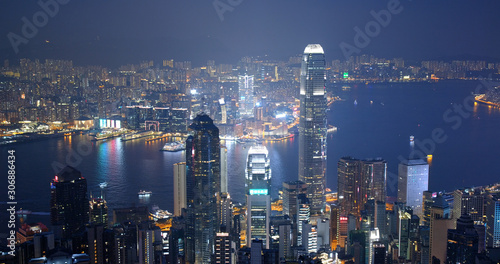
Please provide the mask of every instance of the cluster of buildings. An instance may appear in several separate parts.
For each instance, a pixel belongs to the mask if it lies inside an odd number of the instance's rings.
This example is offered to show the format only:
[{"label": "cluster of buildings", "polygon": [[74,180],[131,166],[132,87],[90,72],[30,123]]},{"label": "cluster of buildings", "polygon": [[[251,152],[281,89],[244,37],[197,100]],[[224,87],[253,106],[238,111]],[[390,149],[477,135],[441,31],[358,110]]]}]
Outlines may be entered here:
[{"label": "cluster of buildings", "polygon": [[[232,120],[245,119],[248,124],[256,121],[271,122],[264,117],[273,115],[272,110],[280,109],[278,105],[271,107],[267,97],[258,97],[256,79],[280,79],[279,66],[261,62],[262,74],[256,75],[254,61],[248,57],[241,60],[246,70],[255,74],[242,73],[237,79],[238,91],[223,85],[207,86],[234,94],[230,104],[228,99],[200,95],[194,87],[184,86],[189,93],[177,94],[182,85],[163,83],[177,87],[167,97],[176,100],[167,100],[164,106],[116,104],[117,109],[124,112],[127,125],[138,126],[152,118],[164,119],[164,129],[182,129],[187,132],[185,160],[174,165],[173,217],[163,221],[153,222],[147,207],[115,208],[110,219],[105,199],[87,197],[87,181],[76,168],[66,167],[51,180],[51,229],[43,225],[22,225],[18,233],[17,259],[6,263],[127,263],[368,263],[497,263],[500,258],[500,185],[456,190],[451,193],[429,191],[429,164],[424,159],[408,159],[399,164],[397,177],[398,187],[396,200],[387,196],[387,162],[382,159],[361,160],[351,157],[342,158],[337,162],[338,190],[335,196],[326,190],[327,132],[327,97],[326,88],[328,68],[322,47],[317,44],[309,44],[300,59],[298,95],[300,108],[296,113],[298,120],[299,144],[297,180],[282,183],[280,197],[276,200],[271,198],[272,161],[265,146],[257,144],[248,149],[245,172],[246,205],[234,206],[228,187],[227,166],[227,150],[221,143],[221,131],[228,133],[227,125],[239,126]],[[163,62],[170,77],[183,70],[193,81],[200,77],[196,74],[191,75],[190,63]],[[231,72],[233,67],[216,67],[212,60],[199,74],[212,78],[221,78],[219,74]],[[148,83],[144,98],[155,96],[152,90],[164,88],[157,83]],[[130,65],[119,73],[134,76],[136,68]],[[151,76],[159,76],[155,69],[144,71]],[[237,131],[253,132],[254,125]],[[174,108],[188,111],[173,115]],[[186,127],[177,124],[175,120],[184,120]],[[70,64],[63,64],[57,67],[64,69]],[[404,62],[397,60],[398,65],[403,68]],[[193,116],[189,126],[187,116]]]}]

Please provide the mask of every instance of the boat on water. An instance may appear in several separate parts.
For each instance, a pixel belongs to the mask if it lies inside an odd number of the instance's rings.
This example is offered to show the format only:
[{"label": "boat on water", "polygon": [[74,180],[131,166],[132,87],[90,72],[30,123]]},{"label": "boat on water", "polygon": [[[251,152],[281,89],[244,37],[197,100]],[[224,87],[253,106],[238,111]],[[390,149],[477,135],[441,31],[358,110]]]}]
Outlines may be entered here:
[{"label": "boat on water", "polygon": [[413,142],[414,140],[414,136],[412,134],[410,137],[410,142]]},{"label": "boat on water", "polygon": [[150,191],[140,190],[138,193],[139,196],[142,197],[148,197],[153,193]]},{"label": "boat on water", "polygon": [[106,182],[99,183],[99,187],[102,189],[107,187],[108,185],[109,184],[105,181]]},{"label": "boat on water", "polygon": [[154,220],[165,219],[169,218],[173,216],[174,215],[166,210],[164,210],[160,209],[157,205],[153,205],[150,214],[151,216]]},{"label": "boat on water", "polygon": [[185,150],[185,144],[179,141],[174,142],[166,143],[162,149],[160,150],[163,151],[174,152],[178,151]]},{"label": "boat on water", "polygon": [[357,100],[354,100],[354,105],[356,106],[358,104]]}]

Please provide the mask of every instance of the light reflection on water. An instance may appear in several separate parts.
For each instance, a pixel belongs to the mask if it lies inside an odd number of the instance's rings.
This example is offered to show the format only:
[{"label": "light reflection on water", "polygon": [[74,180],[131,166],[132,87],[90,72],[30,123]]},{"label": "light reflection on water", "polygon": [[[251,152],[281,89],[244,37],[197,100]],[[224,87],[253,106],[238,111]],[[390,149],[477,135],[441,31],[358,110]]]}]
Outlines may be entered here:
[{"label": "light reflection on water", "polygon": [[[444,129],[448,137],[447,141],[436,146],[430,178],[430,189],[434,191],[492,183],[500,178],[493,166],[500,155],[500,142],[497,138],[500,127],[500,109],[475,104],[471,118],[464,119],[460,128],[454,131],[443,119],[442,114],[454,103],[460,103],[476,87],[473,83],[445,84],[438,83],[434,86],[425,84],[399,85],[380,85],[370,88],[360,86],[339,94],[345,101],[334,103],[329,114],[329,123],[338,127],[338,131],[328,137],[328,154],[327,187],[336,190],[336,170],[338,159],[347,154],[357,158],[382,157],[388,161],[388,171],[397,175],[398,155],[408,155],[409,136],[414,135],[416,139],[422,140],[429,137],[434,128],[439,127]],[[75,167],[82,172],[88,183],[88,189],[95,196],[100,194],[99,183],[106,181],[108,185],[103,192],[110,208],[122,207],[141,204],[137,193],[141,190],[153,191],[147,205],[157,204],[162,209],[173,210],[173,164],[184,160],[184,151],[172,153],[159,151],[166,141],[162,140],[146,143],[145,138],[122,142],[119,138],[105,141],[92,142],[90,154],[81,156]],[[50,191],[49,184],[54,175],[53,162],[65,164],[69,153],[78,152],[79,143],[90,142],[90,137],[85,135],[74,136],[16,145],[16,168],[18,176],[16,188],[19,207],[37,212],[49,212]],[[272,197],[276,198],[283,181],[297,180],[298,158],[298,137],[288,141],[263,143],[269,150],[272,172]],[[231,142],[221,142],[228,147],[229,192],[236,202],[244,202],[244,176],[246,157],[250,145]],[[7,147],[1,147],[2,160],[6,160],[5,155]],[[50,223],[49,217],[40,219],[45,223]],[[352,104],[355,98],[359,105]],[[0,186],[4,189],[5,181]]]}]

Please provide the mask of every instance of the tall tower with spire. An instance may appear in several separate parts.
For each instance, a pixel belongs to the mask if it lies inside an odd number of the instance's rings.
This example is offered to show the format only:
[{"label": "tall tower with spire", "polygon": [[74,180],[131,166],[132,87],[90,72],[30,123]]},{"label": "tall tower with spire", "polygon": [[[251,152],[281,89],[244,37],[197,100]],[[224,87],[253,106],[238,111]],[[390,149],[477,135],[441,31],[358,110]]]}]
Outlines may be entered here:
[{"label": "tall tower with spire", "polygon": [[325,58],[323,48],[318,44],[310,44],[305,48],[302,60],[300,80],[300,108],[299,131],[299,180],[304,182],[308,185],[307,196],[311,203],[311,213],[316,214],[320,213],[323,209],[325,205],[326,166],[327,134],[327,124],[326,111],[327,105],[325,87],[326,80],[325,69]]}]

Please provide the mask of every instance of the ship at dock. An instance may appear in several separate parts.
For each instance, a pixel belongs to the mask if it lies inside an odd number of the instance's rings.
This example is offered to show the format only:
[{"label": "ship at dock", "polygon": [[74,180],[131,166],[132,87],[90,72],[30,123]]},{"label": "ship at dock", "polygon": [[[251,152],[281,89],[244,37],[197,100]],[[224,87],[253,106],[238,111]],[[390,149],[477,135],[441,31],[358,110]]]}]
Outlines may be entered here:
[{"label": "ship at dock", "polygon": [[183,142],[178,141],[174,142],[166,143],[162,149],[160,150],[162,151],[175,152],[183,150],[185,150],[185,145]]}]

